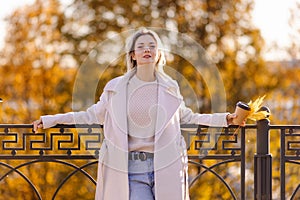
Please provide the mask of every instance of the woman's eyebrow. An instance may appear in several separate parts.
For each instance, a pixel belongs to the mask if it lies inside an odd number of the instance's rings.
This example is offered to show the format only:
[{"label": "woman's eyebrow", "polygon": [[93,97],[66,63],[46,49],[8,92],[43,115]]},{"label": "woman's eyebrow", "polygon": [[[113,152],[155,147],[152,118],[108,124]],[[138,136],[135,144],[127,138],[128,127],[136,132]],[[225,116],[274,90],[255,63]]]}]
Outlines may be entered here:
[{"label": "woman's eyebrow", "polygon": [[[138,42],[140,43],[136,43],[142,45],[146,43],[143,42]],[[154,42],[149,42],[149,44],[157,44]]]}]

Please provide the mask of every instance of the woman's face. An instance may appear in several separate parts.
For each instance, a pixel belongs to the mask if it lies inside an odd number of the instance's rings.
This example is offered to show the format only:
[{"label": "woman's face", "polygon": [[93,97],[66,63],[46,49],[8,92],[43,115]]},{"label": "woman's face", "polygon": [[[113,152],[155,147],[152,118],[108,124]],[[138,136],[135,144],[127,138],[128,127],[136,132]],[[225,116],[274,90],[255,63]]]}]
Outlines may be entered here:
[{"label": "woman's face", "polygon": [[146,34],[141,36],[136,40],[134,49],[134,53],[132,57],[137,62],[137,66],[139,66],[147,64],[155,64],[158,60],[158,51],[157,44],[154,38],[150,35]]}]

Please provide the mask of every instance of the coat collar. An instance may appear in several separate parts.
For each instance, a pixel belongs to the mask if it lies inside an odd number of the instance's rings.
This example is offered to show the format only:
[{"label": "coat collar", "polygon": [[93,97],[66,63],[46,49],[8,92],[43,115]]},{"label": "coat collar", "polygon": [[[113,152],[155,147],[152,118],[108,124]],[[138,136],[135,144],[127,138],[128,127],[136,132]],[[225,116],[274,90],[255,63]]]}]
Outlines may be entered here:
[{"label": "coat collar", "polygon": [[[106,90],[111,91],[115,93],[118,93],[124,91],[124,88],[128,86],[127,85],[130,79],[135,75],[136,71],[137,70],[132,70],[121,76],[116,78],[109,82],[105,88],[103,89]],[[182,97],[178,91],[178,86],[177,82],[167,75],[163,73],[159,72],[155,72],[158,82],[166,91],[178,98],[182,99]]]}]

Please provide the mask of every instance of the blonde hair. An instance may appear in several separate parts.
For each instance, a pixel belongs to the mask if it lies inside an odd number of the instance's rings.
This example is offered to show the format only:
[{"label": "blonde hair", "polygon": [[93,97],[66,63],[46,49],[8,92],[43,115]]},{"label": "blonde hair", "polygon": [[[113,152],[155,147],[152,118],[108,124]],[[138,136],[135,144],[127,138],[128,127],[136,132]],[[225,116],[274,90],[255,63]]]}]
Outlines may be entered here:
[{"label": "blonde hair", "polygon": [[162,49],[163,49],[163,46],[161,40],[156,32],[153,31],[146,28],[142,28],[137,31],[130,37],[127,39],[126,44],[126,57],[127,71],[130,71],[136,68],[137,64],[135,59],[134,61],[132,57],[133,56],[135,45],[136,42],[139,37],[143,35],[149,35],[153,37],[156,42],[158,46],[158,51],[159,55],[158,60],[156,64],[156,70],[160,72],[164,72],[163,67],[165,65],[166,61],[164,53]]}]

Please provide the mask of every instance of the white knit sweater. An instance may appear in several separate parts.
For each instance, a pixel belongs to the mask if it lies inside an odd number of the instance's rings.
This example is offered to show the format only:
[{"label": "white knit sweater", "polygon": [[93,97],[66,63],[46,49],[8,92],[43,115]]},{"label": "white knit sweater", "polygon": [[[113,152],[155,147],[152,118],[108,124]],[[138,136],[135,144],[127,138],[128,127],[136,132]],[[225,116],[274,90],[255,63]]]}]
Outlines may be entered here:
[{"label": "white knit sweater", "polygon": [[154,144],[154,139],[156,120],[158,95],[157,86],[157,81],[150,82],[146,82],[138,79],[136,75],[130,79],[128,86],[128,96],[127,98],[128,102],[127,106],[128,110],[128,127],[129,135],[128,140],[129,144],[128,151],[138,151],[153,152]]}]

